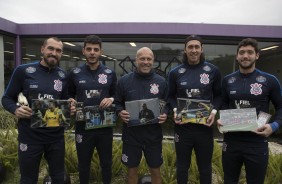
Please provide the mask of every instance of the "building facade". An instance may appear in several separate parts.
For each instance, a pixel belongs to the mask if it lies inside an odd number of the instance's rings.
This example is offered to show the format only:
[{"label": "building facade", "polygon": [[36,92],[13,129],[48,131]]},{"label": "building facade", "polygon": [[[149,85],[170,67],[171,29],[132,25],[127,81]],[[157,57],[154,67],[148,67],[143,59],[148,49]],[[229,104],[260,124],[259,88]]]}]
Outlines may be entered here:
[{"label": "building facade", "polygon": [[103,63],[116,71],[118,78],[131,71],[135,68],[135,54],[138,49],[145,46],[151,48],[155,55],[155,68],[158,73],[166,77],[170,69],[181,63],[185,38],[189,35],[196,34],[202,37],[204,41],[204,50],[206,60],[218,66],[223,76],[236,70],[238,67],[236,63],[236,50],[238,42],[244,38],[249,37],[257,39],[259,43],[260,53],[260,58],[257,63],[257,67],[276,76],[281,82],[282,78],[282,26],[265,26],[243,25],[205,24],[175,23],[82,23],[26,24],[18,24],[2,18],[0,18],[0,95],[2,96],[14,69],[17,65],[41,60],[41,54],[40,49],[44,39],[53,36],[59,37],[64,42],[64,52],[60,64],[63,69],[68,70],[86,61],[82,53],[83,41],[85,36],[91,34],[95,34],[101,37],[103,41],[103,55],[101,59]]}]

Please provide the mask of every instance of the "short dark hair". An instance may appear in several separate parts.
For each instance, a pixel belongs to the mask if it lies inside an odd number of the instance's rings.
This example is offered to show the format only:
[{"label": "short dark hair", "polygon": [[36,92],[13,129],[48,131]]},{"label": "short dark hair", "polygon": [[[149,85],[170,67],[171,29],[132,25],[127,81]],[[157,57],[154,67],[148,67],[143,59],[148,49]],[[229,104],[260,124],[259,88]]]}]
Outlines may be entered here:
[{"label": "short dark hair", "polygon": [[[192,40],[196,40],[200,42],[202,48],[203,41],[201,37],[196,35],[191,35],[189,36],[185,39],[185,44],[184,49],[185,49],[188,42]],[[183,63],[188,63],[188,59],[186,53],[183,53],[182,60]],[[205,59],[204,53],[201,53],[200,60],[200,62],[203,62]]]},{"label": "short dark hair", "polygon": [[100,48],[102,48],[102,39],[96,35],[88,35],[84,40],[84,49],[87,43],[94,44],[99,44]]},{"label": "short dark hair", "polygon": [[258,43],[257,40],[256,40],[252,38],[246,38],[242,40],[238,45],[237,50],[237,54],[239,50],[242,46],[252,46],[255,50],[256,53],[260,52],[259,51],[258,47]]},{"label": "short dark hair", "polygon": [[48,37],[50,38],[46,38],[43,43],[43,47],[45,47],[46,46],[49,39],[52,39],[58,42],[63,42],[57,37]]},{"label": "short dark hair", "polygon": [[187,43],[192,40],[196,40],[200,42],[202,47],[203,42],[202,38],[199,36],[195,35],[192,35],[188,36],[185,40],[185,48],[186,48]]}]

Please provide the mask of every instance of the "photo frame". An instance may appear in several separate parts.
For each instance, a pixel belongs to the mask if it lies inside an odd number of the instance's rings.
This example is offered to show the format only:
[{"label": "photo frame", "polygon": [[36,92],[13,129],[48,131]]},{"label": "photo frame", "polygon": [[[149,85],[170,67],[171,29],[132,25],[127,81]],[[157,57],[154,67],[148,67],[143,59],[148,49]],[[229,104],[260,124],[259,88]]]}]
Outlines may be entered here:
[{"label": "photo frame", "polygon": [[114,104],[112,104],[112,105],[104,109],[100,109],[99,105],[91,106],[85,106],[81,109],[83,109],[82,113],[79,114],[79,119],[77,116],[77,119],[85,121],[85,128],[86,130],[99,128],[108,127],[112,127],[116,126],[116,109]]},{"label": "photo frame", "polygon": [[151,99],[144,99],[140,100],[130,101],[125,102],[126,111],[129,112],[130,115],[130,119],[127,125],[129,126],[127,127],[136,126],[145,125],[157,123],[159,122],[159,119],[158,118],[160,114],[160,107],[162,111],[164,104],[163,106],[164,101],[161,105],[160,103],[160,100],[158,98],[155,98]]},{"label": "photo frame", "polygon": [[60,100],[42,99],[44,100],[38,99],[32,99],[32,103],[31,106],[32,110],[31,123],[31,128],[50,127],[59,127],[57,126],[69,127],[70,125],[70,101],[66,100]]},{"label": "photo frame", "polygon": [[262,127],[263,126],[268,123],[272,115],[264,112],[262,111],[260,111],[258,115],[257,120],[258,128]]},{"label": "photo frame", "polygon": [[176,118],[178,119],[183,123],[189,123],[202,124],[206,124],[206,121],[208,118],[212,109],[212,106],[209,100],[192,99],[184,98],[177,98],[177,114]]},{"label": "photo frame", "polygon": [[244,108],[242,109],[236,109],[220,110],[220,118],[222,126],[220,126],[219,130],[222,132],[244,131],[253,131],[257,129],[258,128],[257,119],[256,109],[254,108]]}]

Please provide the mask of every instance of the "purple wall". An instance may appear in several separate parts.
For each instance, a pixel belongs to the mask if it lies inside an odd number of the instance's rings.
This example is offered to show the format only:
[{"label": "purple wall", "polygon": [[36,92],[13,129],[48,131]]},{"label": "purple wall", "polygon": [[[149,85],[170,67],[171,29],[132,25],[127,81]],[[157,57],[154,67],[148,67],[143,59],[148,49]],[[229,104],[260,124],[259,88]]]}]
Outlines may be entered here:
[{"label": "purple wall", "polygon": [[18,33],[18,24],[15,23],[8,20],[4,19],[0,17],[0,30],[11,33],[16,34]]},{"label": "purple wall", "polygon": [[64,23],[42,24],[17,24],[2,18],[0,18],[0,30],[12,33],[18,35],[65,35],[98,34],[152,34],[167,35],[165,34],[174,35],[183,35],[194,34],[210,36],[228,36],[251,37],[276,38],[282,38],[282,26],[266,26],[244,25],[211,24],[203,24],[181,23]]},{"label": "purple wall", "polygon": [[277,38],[282,38],[282,26],[261,26],[239,25],[208,24],[200,24],[178,23],[70,23],[66,24],[23,24],[19,25],[19,34],[24,35],[45,35],[54,34],[52,35],[77,34],[158,34],[162,35],[167,34],[174,35],[181,34],[179,35],[196,34],[200,35],[221,36],[231,36],[254,37]]},{"label": "purple wall", "polygon": [[66,35],[111,34],[142,34],[171,35],[183,35],[196,34],[204,36],[225,36],[236,37],[277,38],[282,39],[282,26],[266,26],[244,25],[235,25],[213,24],[203,24],[181,23],[64,23],[42,24],[18,24],[2,18],[0,16],[0,31],[4,31],[10,33],[15,34],[16,38],[16,65],[20,64],[21,53],[20,44],[20,35],[53,35],[57,36],[62,35]]}]

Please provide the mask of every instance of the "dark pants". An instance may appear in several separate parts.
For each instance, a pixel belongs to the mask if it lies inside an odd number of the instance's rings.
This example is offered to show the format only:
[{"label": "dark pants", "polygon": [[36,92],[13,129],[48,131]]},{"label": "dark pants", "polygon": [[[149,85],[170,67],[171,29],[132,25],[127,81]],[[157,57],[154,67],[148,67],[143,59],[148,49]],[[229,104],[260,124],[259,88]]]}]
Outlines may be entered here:
[{"label": "dark pants", "polygon": [[50,176],[52,180],[52,184],[60,184],[64,183],[64,162],[65,146],[64,139],[57,142],[49,144],[31,144],[19,143],[18,151],[20,170],[21,175],[20,184],[37,184],[40,164],[41,159],[43,154],[48,164],[49,172]]},{"label": "dark pants", "polygon": [[[102,170],[102,175],[103,183],[106,184],[110,184],[111,182],[111,177],[112,173],[111,169],[112,163],[112,146],[113,136],[112,132],[108,133],[100,134],[94,134],[90,130],[90,132],[76,134],[76,138],[78,136],[82,139],[76,139],[76,145],[78,158],[79,168],[79,174],[80,184],[88,184],[89,182],[90,169],[91,163],[91,159],[93,155],[95,147],[96,147],[100,162],[100,166]],[[98,169],[100,168],[95,168]]]},{"label": "dark pants", "polygon": [[227,143],[223,142],[222,160],[224,175],[224,184],[238,184],[239,178],[243,164],[245,165],[247,184],[263,184],[267,168],[268,160],[268,143],[254,147],[254,143]]},{"label": "dark pants", "polygon": [[211,165],[212,160],[213,148],[213,135],[212,131],[208,130],[205,134],[192,134],[186,133],[188,134],[184,136],[182,135],[176,135],[179,140],[178,143],[176,140],[175,144],[177,160],[177,183],[180,184],[187,184],[188,178],[188,170],[190,166],[191,161],[192,151],[194,149],[196,157],[196,160],[198,168],[200,175],[200,183],[203,184],[211,184],[212,164]]}]

